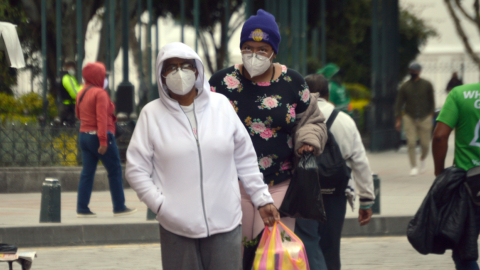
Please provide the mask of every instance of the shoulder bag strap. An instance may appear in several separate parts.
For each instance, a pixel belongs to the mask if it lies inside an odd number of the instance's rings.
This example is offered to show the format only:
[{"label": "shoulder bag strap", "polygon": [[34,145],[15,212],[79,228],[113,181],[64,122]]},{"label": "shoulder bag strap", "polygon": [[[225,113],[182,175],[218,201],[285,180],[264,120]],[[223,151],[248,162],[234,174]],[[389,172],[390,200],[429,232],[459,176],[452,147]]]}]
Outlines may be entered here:
[{"label": "shoulder bag strap", "polygon": [[326,123],[326,124],[328,131],[336,118],[339,112],[338,110],[334,109],[329,117],[329,118]]},{"label": "shoulder bag strap", "polygon": [[80,98],[77,106],[80,104],[84,97],[84,96],[89,89],[93,87],[92,85],[88,87],[83,91],[81,98],[80,96]]}]

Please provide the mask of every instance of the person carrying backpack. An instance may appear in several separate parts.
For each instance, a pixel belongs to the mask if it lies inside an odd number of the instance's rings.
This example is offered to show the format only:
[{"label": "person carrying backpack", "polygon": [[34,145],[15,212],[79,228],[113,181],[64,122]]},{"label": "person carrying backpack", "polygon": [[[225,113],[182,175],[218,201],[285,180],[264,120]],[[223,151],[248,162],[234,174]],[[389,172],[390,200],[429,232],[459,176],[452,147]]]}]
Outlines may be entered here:
[{"label": "person carrying backpack", "polygon": [[320,74],[313,74],[305,78],[311,93],[319,93],[318,105],[327,120],[328,138],[324,151],[317,159],[319,167],[319,175],[327,221],[325,224],[319,223],[318,232],[321,238],[320,244],[327,266],[328,270],[334,270],[341,269],[340,254],[340,239],[346,212],[347,196],[354,196],[351,180],[353,178],[360,199],[359,220],[360,226],[364,226],[370,222],[372,214],[371,206],[373,205],[375,197],[372,173],[360,135],[355,123],[352,118],[342,111],[335,110],[334,105],[329,102],[329,94],[328,81]]}]

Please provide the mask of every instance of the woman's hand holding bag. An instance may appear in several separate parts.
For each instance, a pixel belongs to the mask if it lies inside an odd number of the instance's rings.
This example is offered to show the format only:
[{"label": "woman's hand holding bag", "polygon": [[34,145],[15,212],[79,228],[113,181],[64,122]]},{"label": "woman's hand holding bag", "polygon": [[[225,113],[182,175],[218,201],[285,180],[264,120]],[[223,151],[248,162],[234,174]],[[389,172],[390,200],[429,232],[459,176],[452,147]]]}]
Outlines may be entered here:
[{"label": "woman's hand holding bag", "polygon": [[272,269],[285,270],[309,270],[309,267],[306,250],[301,240],[289,229],[282,222],[276,222],[271,229],[267,225],[264,231],[256,252],[253,267],[254,270],[268,270]]}]

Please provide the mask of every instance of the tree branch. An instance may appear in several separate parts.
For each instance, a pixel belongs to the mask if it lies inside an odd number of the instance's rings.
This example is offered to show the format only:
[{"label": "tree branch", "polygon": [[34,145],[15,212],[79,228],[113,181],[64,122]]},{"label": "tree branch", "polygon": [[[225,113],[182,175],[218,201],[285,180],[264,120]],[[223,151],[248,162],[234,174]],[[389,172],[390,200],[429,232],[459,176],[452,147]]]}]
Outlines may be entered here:
[{"label": "tree branch", "polygon": [[201,44],[202,45],[205,56],[207,62],[207,66],[210,72],[211,73],[212,73],[213,75],[214,71],[209,51],[209,47],[206,41],[206,39],[203,32],[199,31],[199,35]]},{"label": "tree branch", "polygon": [[480,5],[479,0],[475,0],[473,7],[474,6],[475,15],[475,19],[477,23],[477,27],[479,27],[480,29]]},{"label": "tree branch", "polygon": [[234,23],[232,27],[231,27],[229,32],[228,35],[229,40],[233,34],[237,31],[240,26],[244,23],[243,19],[237,19]]},{"label": "tree branch", "polygon": [[465,33],[458,17],[454,10],[450,0],[444,0],[447,6],[447,8],[454,22],[454,23],[457,33],[460,37],[462,41],[463,42],[468,54],[479,68],[480,68],[480,60],[479,56],[475,54]]},{"label": "tree branch", "polygon": [[457,7],[466,18],[471,21],[475,23],[477,23],[477,21],[471,16],[466,12],[461,3],[460,0],[455,0],[456,5]]}]

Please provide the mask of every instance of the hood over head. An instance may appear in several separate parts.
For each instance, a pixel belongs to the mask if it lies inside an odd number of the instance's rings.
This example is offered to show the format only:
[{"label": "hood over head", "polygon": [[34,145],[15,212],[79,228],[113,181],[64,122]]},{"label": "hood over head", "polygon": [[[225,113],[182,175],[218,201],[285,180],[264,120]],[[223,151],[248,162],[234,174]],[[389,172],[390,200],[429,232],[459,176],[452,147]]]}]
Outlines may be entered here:
[{"label": "hood over head", "polygon": [[172,99],[169,95],[166,85],[163,85],[161,78],[161,72],[163,67],[163,63],[168,59],[173,58],[192,59],[195,60],[196,69],[198,70],[198,76],[195,82],[195,87],[198,91],[198,94],[195,100],[195,104],[202,103],[203,106],[208,99],[210,94],[210,86],[207,78],[205,75],[203,62],[199,56],[195,51],[185,44],[180,42],[174,42],[163,46],[159,52],[156,63],[156,70],[155,74],[157,82],[160,99],[169,107],[176,109],[180,109],[177,101]]},{"label": "hood over head", "polygon": [[335,64],[331,63],[330,63],[326,65],[321,69],[317,71],[317,74],[322,74],[325,78],[329,80],[339,72],[340,68],[340,67]]},{"label": "hood over head", "polygon": [[89,63],[83,68],[82,73],[86,85],[92,85],[98,87],[103,88],[104,82],[106,75],[106,69],[104,64],[100,62],[95,62],[93,63]]}]

